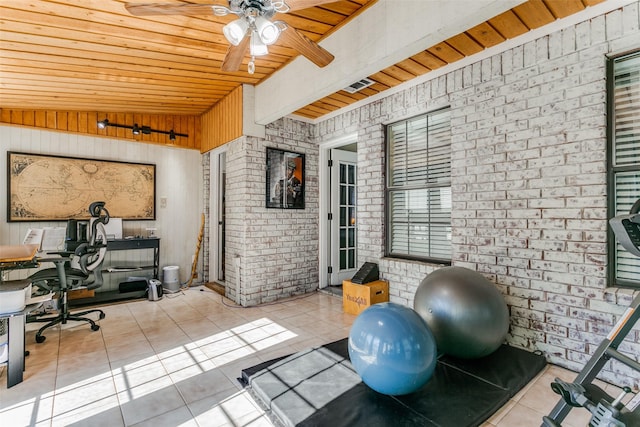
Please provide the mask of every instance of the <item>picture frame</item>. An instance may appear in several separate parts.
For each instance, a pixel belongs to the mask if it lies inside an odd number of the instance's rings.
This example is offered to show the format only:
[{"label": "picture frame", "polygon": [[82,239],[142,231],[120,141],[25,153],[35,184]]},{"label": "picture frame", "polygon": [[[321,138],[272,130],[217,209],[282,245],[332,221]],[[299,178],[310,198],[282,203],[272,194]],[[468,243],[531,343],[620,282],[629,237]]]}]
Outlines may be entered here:
[{"label": "picture frame", "polygon": [[7,222],[43,221],[65,221],[69,219],[89,219],[88,206],[95,201],[103,201],[111,217],[129,220],[155,220],[156,165],[152,164],[124,162],[41,154],[13,152],[7,151]]},{"label": "picture frame", "polygon": [[289,209],[305,209],[305,154],[268,147],[266,150],[266,208]]}]

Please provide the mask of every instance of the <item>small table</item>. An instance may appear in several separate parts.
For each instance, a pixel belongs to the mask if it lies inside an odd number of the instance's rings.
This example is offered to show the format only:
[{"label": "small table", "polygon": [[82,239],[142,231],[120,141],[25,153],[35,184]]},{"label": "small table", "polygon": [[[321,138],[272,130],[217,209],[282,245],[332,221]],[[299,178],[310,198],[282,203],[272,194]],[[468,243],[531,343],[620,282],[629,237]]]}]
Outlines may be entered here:
[{"label": "small table", "polygon": [[[40,246],[36,244],[27,244],[25,245],[0,245],[0,270],[7,270],[25,268],[31,268],[38,265],[34,259]],[[0,273],[0,281],[2,281],[2,276]]]}]

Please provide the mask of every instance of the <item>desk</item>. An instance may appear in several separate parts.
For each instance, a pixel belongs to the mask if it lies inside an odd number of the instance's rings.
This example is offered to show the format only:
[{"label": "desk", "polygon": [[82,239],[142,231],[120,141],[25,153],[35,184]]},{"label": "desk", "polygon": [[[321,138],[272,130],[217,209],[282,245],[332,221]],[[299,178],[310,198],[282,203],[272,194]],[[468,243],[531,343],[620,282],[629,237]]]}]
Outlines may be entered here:
[{"label": "desk", "polygon": [[[0,245],[0,270],[7,270],[23,268],[32,268],[37,266],[37,261],[34,259],[39,247],[37,244],[29,244],[27,245]],[[2,280],[2,276],[0,273],[0,283]]]},{"label": "desk", "polygon": [[41,306],[42,302],[27,305],[23,311],[11,313],[0,314],[0,319],[8,318],[8,340],[7,344],[8,348],[7,373],[7,387],[9,388],[23,381],[23,373],[25,369],[25,319],[27,314]]},{"label": "desk", "polygon": [[159,270],[160,244],[160,238],[133,238],[129,239],[107,240],[107,251],[137,250],[148,249],[153,249],[153,265],[136,266],[137,269],[153,269],[153,277],[158,280]]},{"label": "desk", "polygon": [[[110,279],[109,285],[124,274],[131,274],[143,270],[151,270],[155,279],[159,279],[160,261],[160,238],[154,237],[150,238],[131,238],[111,240],[107,240],[107,255],[112,251],[147,250],[152,252],[148,253],[149,259],[141,262],[125,261],[123,266],[117,261],[109,259],[104,262],[102,273],[106,275],[112,274],[116,274],[115,278]],[[75,298],[69,302],[72,307],[78,307],[124,300],[133,298],[138,299],[146,296],[146,291],[122,292],[117,288],[106,290],[107,286],[104,286],[100,291],[96,291],[94,296],[79,298]],[[69,251],[74,247],[68,247]],[[105,277],[105,285],[107,281]]]},{"label": "desk", "polygon": [[[11,387],[23,381],[23,372],[25,368],[25,316],[43,303],[41,303],[30,304],[23,310],[17,312],[0,314],[0,319],[8,318],[8,343],[7,378],[7,387]],[[32,268],[37,267],[38,263],[35,258],[39,245],[16,245],[10,246],[2,245],[0,248],[0,285],[2,282],[2,271],[23,268]]]},{"label": "desk", "polygon": [[[153,249],[153,256],[148,265],[105,266],[103,273],[132,271],[153,269],[153,278],[158,279],[159,271],[160,247],[160,238],[153,237],[151,238],[129,238],[123,239],[107,240],[107,252],[112,251],[138,250]],[[78,245],[84,242],[67,242],[66,250],[74,251]]]}]

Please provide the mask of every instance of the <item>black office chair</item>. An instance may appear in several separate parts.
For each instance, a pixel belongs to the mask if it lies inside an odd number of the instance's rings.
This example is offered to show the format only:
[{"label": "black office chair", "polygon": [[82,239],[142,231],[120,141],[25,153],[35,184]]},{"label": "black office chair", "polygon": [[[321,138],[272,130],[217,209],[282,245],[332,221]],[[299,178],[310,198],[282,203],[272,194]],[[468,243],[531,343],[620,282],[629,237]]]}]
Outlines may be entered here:
[{"label": "black office chair", "polygon": [[28,278],[32,281],[33,286],[48,291],[54,291],[59,293],[59,299],[58,316],[43,318],[36,316],[28,317],[27,322],[48,322],[36,332],[35,340],[38,344],[45,341],[46,337],[42,335],[44,330],[59,323],[66,324],[69,320],[89,322],[93,331],[97,331],[100,327],[91,318],[83,317],[90,313],[99,313],[99,318],[104,319],[105,315],[102,310],[94,309],[72,314],[68,311],[67,292],[71,289],[82,287],[88,290],[99,288],[103,282],[101,267],[107,250],[107,237],[104,225],[109,222],[109,213],[104,206],[106,202],[94,202],[89,206],[89,211],[94,220],[91,224],[89,242],[80,244],[73,252],[55,252],[56,258],[40,258],[39,262],[54,262],[57,267],[40,270]]}]

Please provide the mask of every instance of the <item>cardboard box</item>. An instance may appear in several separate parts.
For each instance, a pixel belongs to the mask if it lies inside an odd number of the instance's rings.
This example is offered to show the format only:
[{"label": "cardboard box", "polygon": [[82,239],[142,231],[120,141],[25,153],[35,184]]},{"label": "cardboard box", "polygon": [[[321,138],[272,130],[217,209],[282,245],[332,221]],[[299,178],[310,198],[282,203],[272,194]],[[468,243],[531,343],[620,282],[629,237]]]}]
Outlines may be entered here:
[{"label": "cardboard box", "polygon": [[343,311],[346,313],[357,315],[368,307],[373,304],[389,301],[389,285],[387,281],[379,280],[365,284],[355,284],[346,279],[343,283]]}]

